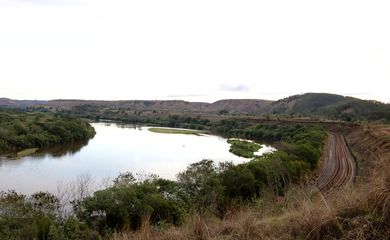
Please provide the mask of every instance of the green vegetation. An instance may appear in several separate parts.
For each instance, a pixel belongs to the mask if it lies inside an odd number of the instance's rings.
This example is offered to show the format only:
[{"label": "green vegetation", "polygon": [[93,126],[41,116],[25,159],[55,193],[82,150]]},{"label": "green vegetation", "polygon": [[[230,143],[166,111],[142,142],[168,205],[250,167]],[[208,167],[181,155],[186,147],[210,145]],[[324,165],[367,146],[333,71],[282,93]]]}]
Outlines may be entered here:
[{"label": "green vegetation", "polygon": [[95,135],[94,129],[85,121],[69,117],[64,117],[49,113],[35,113],[7,110],[0,110],[0,154],[19,151],[18,156],[32,153],[37,148],[52,146],[58,144],[72,143],[78,141],[87,140]]},{"label": "green vegetation", "polygon": [[142,181],[138,181],[129,173],[123,173],[114,182],[113,186],[103,190],[95,192],[92,196],[88,197],[74,205],[76,211],[77,217],[90,226],[97,230],[103,235],[107,235],[116,229],[139,229],[143,220],[149,221],[153,224],[179,224],[183,215],[180,202],[177,197],[176,183],[166,180],[156,178],[152,176]]},{"label": "green vegetation", "polygon": [[78,220],[72,216],[68,217],[61,215],[59,199],[50,193],[40,192],[34,194],[28,197],[13,191],[8,192],[0,192],[0,239],[9,239],[13,240],[22,239],[30,239],[55,240],[59,239],[64,240],[69,240],[100,239],[99,234],[94,231],[89,229],[87,225]]},{"label": "green vegetation", "polygon": [[231,139],[227,141],[230,145],[231,143],[230,149],[229,151],[238,156],[244,157],[247,158],[251,158],[255,157],[255,154],[254,153],[258,151],[262,146],[259,144],[253,142],[242,140],[233,140]]},{"label": "green vegetation", "polygon": [[152,132],[158,133],[171,134],[187,134],[198,135],[202,132],[193,130],[186,129],[182,129],[166,128],[149,128],[148,130]]}]

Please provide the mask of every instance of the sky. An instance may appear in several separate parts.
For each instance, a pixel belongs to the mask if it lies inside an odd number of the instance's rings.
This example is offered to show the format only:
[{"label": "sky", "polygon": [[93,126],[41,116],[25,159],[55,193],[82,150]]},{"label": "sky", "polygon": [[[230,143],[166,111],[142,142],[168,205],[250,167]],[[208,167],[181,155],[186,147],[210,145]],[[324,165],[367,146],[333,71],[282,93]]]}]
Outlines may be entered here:
[{"label": "sky", "polygon": [[390,0],[384,0],[293,0],[252,1],[246,0],[83,0],[0,0],[0,96],[16,99],[102,99],[107,100],[130,99],[177,99],[212,102],[221,99],[239,98],[276,99],[307,92],[326,92],[390,103]]}]

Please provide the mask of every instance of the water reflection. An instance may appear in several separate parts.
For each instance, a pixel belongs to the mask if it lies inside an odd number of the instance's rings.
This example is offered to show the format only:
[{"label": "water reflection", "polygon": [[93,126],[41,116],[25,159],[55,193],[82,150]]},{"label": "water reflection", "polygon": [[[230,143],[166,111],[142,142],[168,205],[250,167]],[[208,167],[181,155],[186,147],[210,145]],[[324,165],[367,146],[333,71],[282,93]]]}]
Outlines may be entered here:
[{"label": "water reflection", "polygon": [[119,128],[126,129],[124,128],[128,129],[143,130],[141,129],[145,126],[140,125],[125,123],[118,123],[111,121],[105,120],[101,120],[100,119],[99,124],[101,124],[108,127],[114,126]]},{"label": "water reflection", "polygon": [[0,159],[0,168],[3,165],[11,166],[14,168],[18,166],[23,164],[26,159],[37,161],[43,160],[47,158],[54,158],[52,159],[60,158],[64,156],[71,156],[78,153],[84,147],[88,145],[89,140],[84,141],[80,141],[67,144],[63,145],[55,145],[51,147],[39,149],[37,152],[26,157],[19,158],[14,154],[10,154],[1,158]]},{"label": "water reflection", "polygon": [[[61,157],[65,155],[73,155],[80,151],[80,150],[88,144],[90,140],[88,139],[89,140],[77,141],[72,143],[62,144],[64,145],[59,144],[48,147],[38,149],[35,153],[29,155],[29,157],[38,159],[43,157],[44,156],[49,156],[54,158],[57,157]],[[19,157],[18,157],[16,153],[10,153],[0,157],[0,163],[1,165],[1,161],[10,160],[17,162],[19,160],[24,159]]]},{"label": "water reflection", "polygon": [[87,146],[90,140],[87,140],[83,141],[79,141],[67,144],[61,145],[55,145],[49,148],[45,148],[39,149],[36,153],[31,156],[33,158],[42,158],[42,157],[47,155],[53,157],[61,157],[65,155],[73,155],[79,152],[83,147]]}]

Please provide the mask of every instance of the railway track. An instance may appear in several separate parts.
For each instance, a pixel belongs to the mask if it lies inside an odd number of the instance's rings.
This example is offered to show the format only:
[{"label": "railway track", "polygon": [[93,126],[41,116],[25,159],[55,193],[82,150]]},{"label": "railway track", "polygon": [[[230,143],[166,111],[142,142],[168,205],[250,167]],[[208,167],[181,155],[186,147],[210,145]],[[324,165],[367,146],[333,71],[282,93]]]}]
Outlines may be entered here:
[{"label": "railway track", "polygon": [[356,174],[356,166],[355,161],[346,143],[344,138],[341,134],[333,133],[328,133],[328,149],[321,167],[318,178],[316,184],[319,190],[324,193],[328,193],[333,191],[334,189],[346,186],[352,182]]}]

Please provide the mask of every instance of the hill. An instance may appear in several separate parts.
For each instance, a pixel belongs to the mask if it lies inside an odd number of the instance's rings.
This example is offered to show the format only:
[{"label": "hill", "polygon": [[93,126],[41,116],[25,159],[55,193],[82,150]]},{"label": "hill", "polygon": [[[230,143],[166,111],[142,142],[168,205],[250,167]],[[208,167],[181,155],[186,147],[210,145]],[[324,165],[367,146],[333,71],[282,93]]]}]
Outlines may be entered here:
[{"label": "hill", "polygon": [[40,104],[44,104],[48,101],[38,100],[17,100],[6,98],[0,98],[0,106],[16,107],[20,107],[31,106]]},{"label": "hill", "polygon": [[352,120],[373,120],[390,121],[390,104],[385,104],[377,101],[365,100],[333,94],[323,93],[307,93],[305,94],[292,96],[275,101],[256,99],[229,99],[217,101],[213,103],[199,102],[191,102],[180,100],[132,100],[112,101],[90,100],[59,100],[43,101],[15,100],[4,98],[0,98],[0,106],[42,108],[57,111],[76,112],[80,115],[91,113],[110,111],[113,115],[120,111],[130,116],[133,114],[139,115],[141,113],[151,116],[157,112],[164,112],[165,115],[181,113],[230,114],[243,114],[258,115],[262,116],[271,115],[286,117],[304,117],[332,119],[351,121]]},{"label": "hill", "polygon": [[273,102],[269,100],[251,99],[229,99],[227,100],[221,100],[208,105],[207,110],[211,112],[217,112],[225,110],[229,112],[250,113],[255,114],[253,113],[258,113],[267,106]]},{"label": "hill", "polygon": [[69,110],[73,108],[79,108],[80,106],[99,107],[122,110],[135,110],[139,111],[141,110],[178,112],[193,112],[216,113],[223,111],[231,113],[258,113],[266,106],[273,102],[272,101],[255,99],[229,99],[225,100],[221,100],[213,103],[199,102],[191,102],[180,100],[135,100],[113,101],[73,100],[56,100],[48,101],[45,105],[55,108]]},{"label": "hill", "polygon": [[369,101],[351,97],[346,97],[339,95],[323,93],[307,93],[305,94],[291,96],[274,102],[262,110],[264,113],[279,115],[281,114],[290,115],[315,116],[331,119],[354,120],[360,120],[364,119],[369,120],[382,120],[380,119],[390,120],[390,105],[375,101],[369,100]]}]

